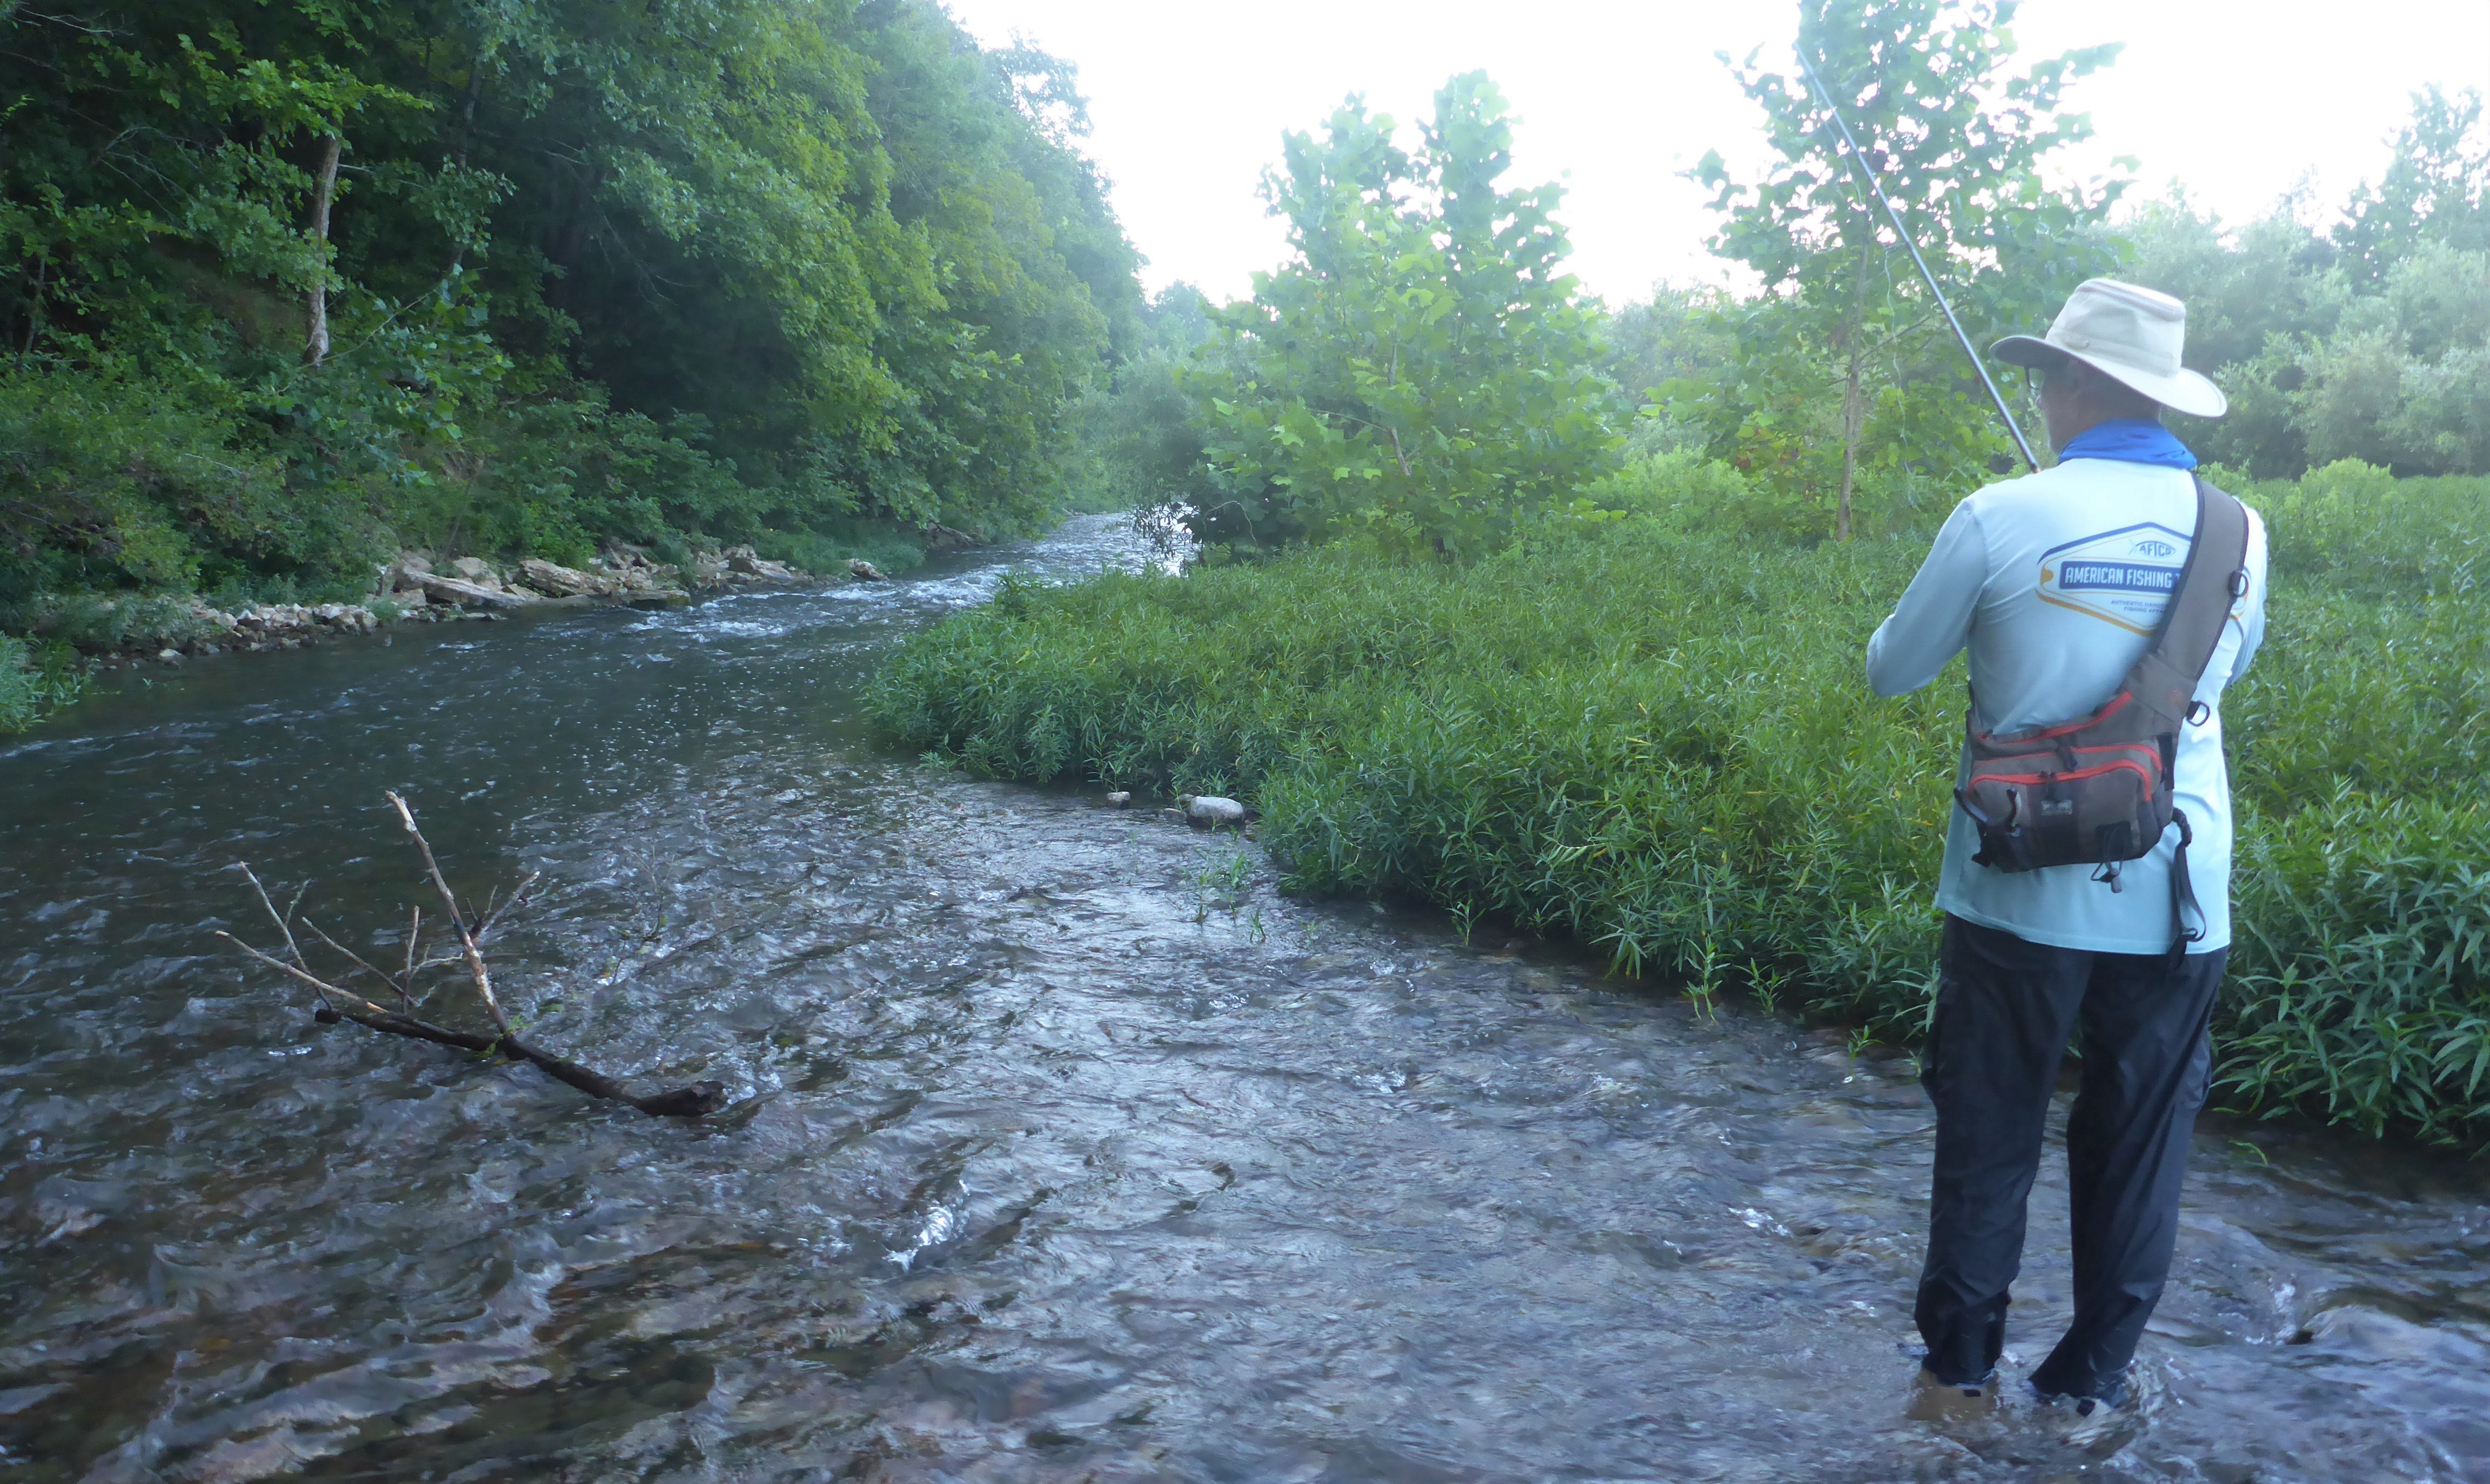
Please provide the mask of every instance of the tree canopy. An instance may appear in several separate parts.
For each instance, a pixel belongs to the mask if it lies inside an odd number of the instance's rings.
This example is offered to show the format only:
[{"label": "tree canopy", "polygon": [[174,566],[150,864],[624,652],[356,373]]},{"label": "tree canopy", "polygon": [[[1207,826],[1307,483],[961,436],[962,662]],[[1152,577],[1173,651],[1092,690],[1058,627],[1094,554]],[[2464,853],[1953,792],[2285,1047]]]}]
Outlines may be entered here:
[{"label": "tree canopy", "polygon": [[[1832,495],[1835,534],[1848,538],[1861,460],[1942,478],[1973,470],[2009,444],[1907,254],[1804,76],[1757,68],[1752,56],[1736,73],[1743,91],[1762,107],[1779,158],[1758,181],[1735,182],[1716,152],[1691,173],[1713,189],[1722,223],[1712,248],[1755,271],[1763,293],[1726,310],[1739,346],[1735,374],[1723,381],[1714,415],[1721,451]],[[2063,110],[2067,86],[2113,60],[2117,46],[2090,47],[2012,71],[2014,0],[1804,0],[1795,45],[1814,68],[1958,314],[1977,334],[2046,317],[2075,283],[2116,261],[2096,232],[2124,183],[2052,184],[2041,168],[2053,153],[2091,134],[2088,119]]]},{"label": "tree canopy", "polygon": [[203,0],[178,7],[101,0],[72,9],[0,10],[0,587],[318,580],[351,572],[391,541],[578,554],[599,538],[816,540],[857,520],[1013,531],[1045,517],[1067,488],[1066,410],[1143,336],[1137,260],[1076,140],[1086,122],[1071,66],[1028,48],[984,52],[928,0]]},{"label": "tree canopy", "polygon": [[1554,215],[1558,187],[1505,188],[1513,128],[1504,100],[1483,72],[1454,77],[1440,92],[1414,152],[1396,143],[1394,121],[1352,99],[1330,118],[1321,136],[1293,132],[1284,140],[1284,166],[1265,178],[1266,198],[1288,222],[1292,260],[1256,278],[1253,298],[1216,313],[1221,353],[1202,357],[1193,380],[1209,475],[1194,523],[1205,540],[1254,546],[1363,532],[1390,545],[1460,559],[1492,548],[1525,511],[1572,489],[1600,469],[1615,443],[1613,386],[1599,373],[1598,317],[1562,267],[1570,243]]},{"label": "tree canopy", "polygon": [[2479,94],[2418,93],[2379,179],[2357,186],[2330,227],[2312,224],[2316,204],[2299,196],[2234,229],[2194,208],[2183,194],[2150,205],[2123,228],[2134,275],[2189,302],[2189,360],[2221,384],[2233,402],[2228,417],[2186,429],[2203,453],[2257,477],[2275,479],[2349,457],[2409,475],[2490,473],[2490,137]]},{"label": "tree canopy", "polygon": [[1966,488],[2009,447],[1859,169],[1881,180],[1977,340],[2043,323],[2080,277],[2117,271],[2190,301],[2191,356],[2233,394],[2232,417],[2186,431],[2210,456],[2267,477],[2349,456],[2421,474],[2490,469],[2490,155],[2478,94],[2421,94],[2385,169],[2322,227],[2299,204],[2234,230],[2172,199],[2110,222],[2122,180],[2067,181],[2054,161],[2090,129],[2067,92],[2116,48],[2016,64],[2012,0],[1802,0],[1795,35],[1866,149],[1853,160],[1801,77],[1749,61],[1736,71],[1780,157],[1752,181],[1707,156],[1722,254],[1753,273],[1756,293],[1667,290],[1610,314],[1569,276],[1558,187],[1508,183],[1514,120],[1483,73],[1452,78],[1411,132],[1351,99],[1316,131],[1288,135],[1263,187],[1292,249],[1243,302],[1217,306],[1182,284],[1145,304],[1103,180],[1078,150],[1087,118],[1072,66],[1026,45],[981,49],[930,0],[201,0],[180,7],[100,0],[76,9],[0,9],[0,629],[35,592],[124,587],[276,592],[358,585],[391,544],[577,559],[601,543],[757,542],[767,555],[822,559],[871,529],[1027,530],[1061,508],[1159,502],[1223,552],[1351,536],[1415,555],[1467,561],[1592,486],[1620,460],[1683,449],[1729,462],[1803,527],[1848,535],[1859,512],[1906,525],[1923,493]]}]

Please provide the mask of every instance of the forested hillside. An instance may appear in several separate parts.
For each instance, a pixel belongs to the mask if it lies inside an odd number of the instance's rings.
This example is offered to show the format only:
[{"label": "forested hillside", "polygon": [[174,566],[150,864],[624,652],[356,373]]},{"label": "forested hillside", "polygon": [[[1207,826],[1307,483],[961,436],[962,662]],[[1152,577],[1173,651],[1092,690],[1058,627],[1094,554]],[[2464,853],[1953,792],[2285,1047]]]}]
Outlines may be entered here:
[{"label": "forested hillside", "polygon": [[938,524],[994,535],[1033,528],[1069,496],[1067,412],[1144,334],[1135,256],[1073,137],[1086,126],[1070,67],[1032,51],[983,51],[929,0],[198,0],[0,8],[0,629],[23,628],[48,593],[142,589],[289,597],[360,590],[391,547],[581,561],[603,539],[668,548],[740,540],[804,562]]}]

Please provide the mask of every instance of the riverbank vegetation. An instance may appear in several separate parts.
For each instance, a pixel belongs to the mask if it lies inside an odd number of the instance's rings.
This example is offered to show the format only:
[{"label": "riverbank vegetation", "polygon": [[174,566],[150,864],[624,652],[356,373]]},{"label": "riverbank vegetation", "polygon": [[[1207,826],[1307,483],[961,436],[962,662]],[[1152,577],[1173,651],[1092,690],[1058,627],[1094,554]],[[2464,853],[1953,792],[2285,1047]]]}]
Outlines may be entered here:
[{"label": "riverbank vegetation", "polygon": [[[2009,469],[2009,442],[1888,225],[1870,213],[1816,102],[1792,76],[1742,71],[1782,157],[1752,182],[1705,160],[1723,225],[1714,244],[1762,282],[1748,298],[1677,290],[1610,313],[1565,278],[1554,194],[1502,186],[1511,131],[1485,78],[1455,79],[1407,155],[1392,127],[1352,105],[1288,148],[1267,187],[1295,251],[1243,304],[1207,307],[1203,340],[1120,414],[1132,475],[1202,543],[1185,576],[1109,576],[1057,590],[1021,586],[911,642],[881,672],[869,707],[885,736],[993,777],[1239,795],[1297,890],[1423,899],[1475,924],[1567,935],[1706,1000],[1725,989],[1907,1040],[1924,1020],[1939,919],[1931,902],[1961,722],[1949,685],[1887,702],[1866,693],[1858,657],[1954,499]],[[2235,233],[2175,200],[2120,212],[2122,181],[2066,182],[2048,161],[2087,128],[2063,99],[2109,49],[2015,66],[2003,4],[1826,0],[1802,6],[1799,40],[1845,108],[1978,342],[2039,324],[2083,276],[2113,271],[2189,297],[2193,357],[2232,389],[2234,418],[2181,427],[2270,523],[2275,562],[2268,649],[2226,706],[2243,818],[2233,984],[2221,1025],[2221,1086],[2231,1102],[2460,1142],[2490,1134],[2490,636],[2477,592],[2489,534],[2490,163],[2477,99],[2422,95],[2385,174],[2321,227],[2303,201]]]},{"label": "riverbank vegetation", "polygon": [[31,644],[14,637],[0,634],[0,736],[26,729],[53,710],[75,699],[84,682],[72,654],[63,643]]},{"label": "riverbank vegetation", "polygon": [[1077,141],[1086,123],[1070,66],[1030,49],[981,50],[932,0],[714,0],[619,7],[564,0],[206,0],[181,6],[0,7],[0,632],[39,632],[64,601],[202,592],[222,605],[358,599],[393,550],[583,565],[601,545],[625,541],[673,562],[737,542],[821,571],[851,556],[904,565],[927,527],[996,536],[1034,529],[1085,493],[1071,411],[1144,336],[1137,262]]},{"label": "riverbank vegetation", "polygon": [[[1386,561],[1340,545],[1175,578],[1117,575],[1057,589],[1018,586],[909,645],[881,674],[869,705],[887,735],[990,777],[1237,795],[1257,804],[1262,838],[1299,891],[1424,900],[1471,921],[1561,935],[1704,996],[1734,985],[1786,1008],[1909,1039],[1925,1013],[1939,919],[1931,903],[1960,724],[1959,675],[1896,702],[1871,699],[1860,674],[1861,644],[1918,564],[1913,540],[1810,544],[1773,528],[1773,507],[1736,471],[1673,454],[1637,466],[1600,492],[1618,518],[1552,517],[1475,564]],[[2393,1123],[2447,1139],[2490,1129],[2490,626],[2479,617],[2479,556],[2490,548],[2490,479],[2402,480],[2349,463],[2244,492],[2273,523],[2275,577],[2267,649],[2225,705],[2243,813],[2233,987],[2224,1005],[2222,1078],[2230,1099],[2250,1107],[2305,1106],[2374,1130]]]}]

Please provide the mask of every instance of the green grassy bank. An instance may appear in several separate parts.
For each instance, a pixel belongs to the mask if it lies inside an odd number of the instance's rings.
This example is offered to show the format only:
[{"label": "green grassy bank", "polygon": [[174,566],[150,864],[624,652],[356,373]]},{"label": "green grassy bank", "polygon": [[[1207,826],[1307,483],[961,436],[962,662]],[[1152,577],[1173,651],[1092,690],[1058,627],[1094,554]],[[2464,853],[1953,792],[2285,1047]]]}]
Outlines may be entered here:
[{"label": "green grassy bank", "polygon": [[[1861,679],[1861,647],[1917,565],[1918,540],[1805,547],[1772,535],[1776,512],[1717,466],[1645,465],[1598,492],[1623,518],[1557,521],[1470,568],[1389,563],[1337,548],[1172,578],[1112,576],[1054,590],[1018,586],[907,644],[874,682],[868,704],[884,735],[988,776],[1238,793],[1259,808],[1264,840],[1303,892],[1406,897],[1600,946],[1626,968],[1685,983],[1697,996],[1743,987],[1781,1007],[1908,1038],[1923,1021],[1939,919],[1930,903],[1962,702],[1958,677],[1896,702],[1872,699]],[[2277,570],[2267,650],[2226,705],[2244,816],[2237,880],[2239,937],[2221,1027],[2223,1086],[2234,1103],[2469,1143],[2490,1131],[2490,628],[2478,609],[2490,544],[2490,479],[2406,480],[2349,464],[2243,492],[2270,517]]]}]

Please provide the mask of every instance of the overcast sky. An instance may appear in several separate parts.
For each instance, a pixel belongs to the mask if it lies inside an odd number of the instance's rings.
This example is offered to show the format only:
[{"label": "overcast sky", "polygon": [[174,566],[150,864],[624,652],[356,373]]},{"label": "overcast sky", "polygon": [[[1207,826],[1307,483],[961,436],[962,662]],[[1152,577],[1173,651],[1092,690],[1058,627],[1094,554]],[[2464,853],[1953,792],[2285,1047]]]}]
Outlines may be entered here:
[{"label": "overcast sky", "polygon": [[[1078,65],[1095,127],[1086,146],[1112,181],[1117,213],[1148,262],[1149,287],[1185,278],[1225,299],[1282,257],[1285,238],[1256,191],[1285,130],[1313,128],[1352,91],[1405,123],[1428,113],[1433,91],[1455,72],[1485,68],[1520,115],[1513,185],[1563,178],[1578,274],[1611,301],[1640,297],[1654,280],[1720,281],[1724,270],[1701,245],[1712,222],[1700,189],[1676,175],[1714,148],[1752,173],[1760,146],[1758,118],[1713,54],[1764,47],[1766,64],[1785,65],[1795,8],[1784,0],[947,0],[955,15],[983,42],[1004,44],[1015,33]],[[2127,43],[2119,62],[2072,90],[2071,106],[2091,114],[2099,133],[2076,167],[2091,174],[2121,154],[2137,157],[2139,188],[2157,193],[2174,180],[2230,220],[2256,214],[2304,180],[2329,213],[2359,179],[2377,175],[2414,90],[2427,83],[2490,90],[2490,0],[2028,0],[2013,27],[2025,60],[2107,41]]]}]

